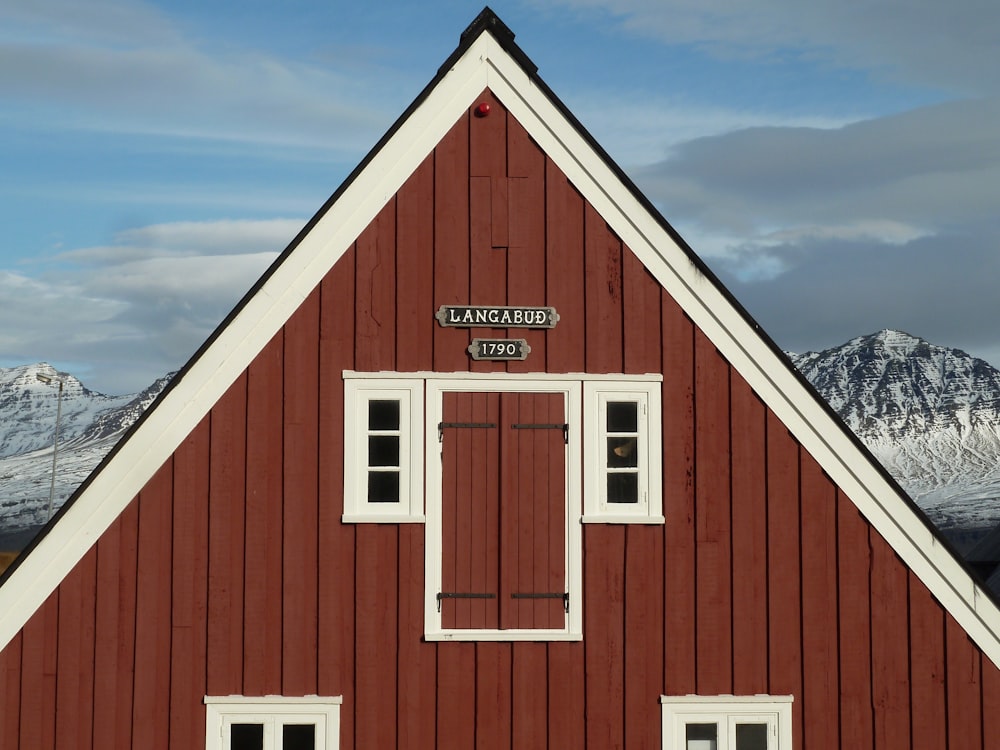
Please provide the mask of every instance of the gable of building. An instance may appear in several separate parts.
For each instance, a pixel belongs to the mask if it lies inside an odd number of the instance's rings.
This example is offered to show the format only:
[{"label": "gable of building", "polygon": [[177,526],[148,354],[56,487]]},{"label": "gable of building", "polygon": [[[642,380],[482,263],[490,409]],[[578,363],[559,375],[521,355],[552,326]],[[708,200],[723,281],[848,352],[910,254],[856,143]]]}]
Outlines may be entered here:
[{"label": "gable of building", "polygon": [[[751,685],[760,669],[740,664],[774,640],[819,638],[807,654],[841,646],[776,617],[779,599],[754,606],[755,592],[785,593],[815,617],[839,616],[880,641],[857,661],[887,659],[894,670],[911,657],[897,644],[944,638],[960,654],[964,631],[994,664],[999,656],[997,611],[901,494],[688,249],[551,95],[507,35],[489,24],[470,33],[433,83],[220,329],[0,587],[0,644],[18,644],[18,670],[45,655],[36,645],[74,613],[91,607],[98,624],[131,609],[163,616],[115,630],[162,679],[172,670],[156,645],[174,642],[169,658],[184,662],[206,652],[228,676],[222,685],[190,683],[193,692],[296,690],[327,692],[309,666],[310,654],[330,648],[345,670],[354,657],[342,640],[324,643],[322,632],[290,629],[300,612],[358,640],[359,648],[394,648],[345,615],[383,612],[376,581],[398,577],[404,555],[420,565],[419,529],[345,528],[323,502],[342,486],[343,433],[343,371],[530,373],[543,360],[549,373],[662,373],[666,492],[671,501],[664,535],[688,564],[660,567],[665,589],[674,593],[667,630],[692,646],[690,653],[647,644],[676,679],[670,691],[739,691],[772,691],[773,685]],[[426,313],[444,303],[510,304],[543,299],[561,312],[556,329],[524,333],[533,359],[508,363],[469,363],[467,332],[442,327]],[[653,532],[611,526],[588,529],[598,551],[584,563],[595,581],[622,568]],[[207,642],[165,613],[178,601],[197,614],[202,586],[208,586],[207,612],[239,611],[256,626],[239,632],[240,654],[226,650],[225,618],[208,618]],[[282,578],[282,569],[348,570],[360,548],[382,551],[356,572],[349,601],[323,602],[316,579]],[[867,604],[847,607],[835,595],[839,580],[861,578]],[[593,617],[642,617],[665,608],[662,599],[648,602],[649,612],[610,608]],[[768,666],[801,674],[802,652]],[[747,631],[731,626],[740,605],[752,614]],[[769,491],[789,502],[759,513]],[[822,596],[811,598],[805,575],[823,581]],[[893,610],[915,604],[924,613],[907,620]],[[134,711],[154,704],[144,682]],[[263,580],[265,587],[236,591],[234,581]],[[686,618],[709,624],[700,636],[682,624]],[[123,662],[116,689],[134,688]],[[763,536],[733,534],[766,522]],[[891,704],[891,684],[870,689]],[[689,660],[701,651],[701,685]],[[526,250],[542,234],[547,254]],[[109,641],[98,652],[116,665]],[[710,599],[694,597],[700,579]],[[169,721],[160,702],[156,722]],[[757,539],[746,549],[733,540]],[[501,139],[506,160],[496,163]],[[757,571],[745,581],[735,571]]]}]

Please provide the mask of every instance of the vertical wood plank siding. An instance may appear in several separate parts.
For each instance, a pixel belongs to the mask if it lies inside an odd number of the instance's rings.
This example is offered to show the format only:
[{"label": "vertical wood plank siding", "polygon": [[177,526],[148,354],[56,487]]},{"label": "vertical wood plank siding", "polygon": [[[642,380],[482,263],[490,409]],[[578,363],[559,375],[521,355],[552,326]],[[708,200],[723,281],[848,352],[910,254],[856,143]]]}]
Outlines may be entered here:
[{"label": "vertical wood plank siding", "polygon": [[[49,748],[193,748],[203,742],[205,694],[343,694],[343,748],[653,748],[660,742],[660,693],[793,693],[794,748],[990,748],[1000,743],[1000,675],[812,459],[489,91],[490,116],[462,118],[205,418],[0,655],[0,745],[6,750]],[[343,525],[343,369],[663,373],[664,526],[587,525],[584,529],[584,641],[564,643],[428,643],[423,641],[423,525]],[[525,333],[533,350],[526,362],[473,364],[465,351],[472,337],[506,332],[441,328],[432,317],[441,304],[551,304],[562,316],[555,329]]]},{"label": "vertical wood plank siding", "polygon": [[243,686],[243,643],[245,526],[246,418],[247,378],[245,373],[233,384],[216,404],[210,415],[208,530],[207,633],[207,683],[206,692],[210,695],[225,695],[238,694]]},{"label": "vertical wood plank siding", "polygon": [[174,474],[172,551],[174,563],[172,577],[170,699],[170,747],[177,750],[197,746],[204,735],[204,712],[185,710],[190,695],[206,691],[206,664],[207,632],[205,626],[207,605],[207,547],[204,543],[208,533],[210,430],[207,416],[179,447],[177,453],[177,465],[194,467],[194,471],[181,471]]},{"label": "vertical wood plank siding", "polygon": [[[340,695],[344,690],[343,685],[352,683],[355,672],[354,638],[356,526],[341,523],[344,470],[342,457],[343,447],[344,391],[342,369],[354,367],[354,309],[342,302],[354,298],[354,251],[352,247],[320,283],[321,301],[319,343],[319,441],[319,509],[318,649],[317,653],[318,695]],[[354,737],[354,706],[350,703],[341,714],[342,737]]]}]

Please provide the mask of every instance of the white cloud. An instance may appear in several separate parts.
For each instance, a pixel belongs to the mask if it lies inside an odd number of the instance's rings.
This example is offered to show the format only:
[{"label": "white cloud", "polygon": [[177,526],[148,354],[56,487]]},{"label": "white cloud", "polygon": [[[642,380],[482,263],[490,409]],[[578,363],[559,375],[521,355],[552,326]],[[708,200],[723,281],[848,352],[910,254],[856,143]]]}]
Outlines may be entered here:
[{"label": "white cloud", "polygon": [[[7,366],[50,359],[50,352],[72,350],[88,340],[88,332],[103,328],[106,336],[108,325],[115,334],[119,327],[110,322],[129,307],[124,301],[92,296],[72,279],[49,279],[29,277],[8,271],[0,271],[0,306],[4,311],[4,325],[0,335],[0,350],[4,351]],[[74,332],[72,340],[67,343],[67,330],[71,326]]]},{"label": "white cloud", "polygon": [[6,26],[6,33],[0,34],[0,72],[0,94],[4,102],[0,111],[8,122],[34,128],[44,121],[50,129],[75,129],[316,149],[351,154],[370,145],[372,133],[389,124],[394,102],[387,107],[384,97],[375,98],[364,76],[291,59],[280,59],[263,52],[220,46],[200,46],[185,39],[164,15],[142,3],[100,2],[89,15],[92,3],[84,5],[40,0],[36,9],[27,3],[0,6],[0,27]]},{"label": "white cloud", "polygon": [[201,222],[189,221],[158,224],[121,230],[115,234],[114,245],[71,250],[59,254],[56,259],[84,263],[103,264],[127,262],[160,256],[175,258],[203,255],[209,256],[243,254],[275,253],[287,246],[304,224],[304,219],[271,219],[267,220],[221,220]]},{"label": "white cloud", "polygon": [[810,248],[820,245],[868,243],[875,251],[881,246],[900,247],[931,234],[920,227],[885,220],[881,221],[849,221],[835,225],[806,225],[790,226],[770,231],[750,232],[740,235],[723,232],[714,232],[703,227],[681,228],[681,233],[702,258],[726,268],[741,282],[758,282],[776,279],[793,268],[807,256]]},{"label": "white cloud", "polygon": [[781,347],[794,351],[816,350],[842,343],[852,337],[886,328],[898,328],[939,344],[957,347],[999,366],[995,320],[998,314],[995,286],[1000,273],[1000,257],[993,238],[941,233],[896,246],[868,241],[816,241],[805,245],[767,248],[768,261],[784,264],[782,274],[755,276],[749,271],[764,264],[757,256],[748,261],[711,263],[735,295]]},{"label": "white cloud", "polygon": [[995,201],[1000,189],[1000,135],[993,126],[1000,114],[1000,97],[946,103],[832,128],[755,127],[679,143],[668,158],[636,172],[636,180],[698,254],[704,258],[780,346],[798,351],[836,345],[856,335],[893,327],[988,358],[997,366],[995,321],[1000,311],[995,295],[1000,230]]},{"label": "white cloud", "polygon": [[791,53],[835,67],[870,70],[873,74],[922,86],[937,87],[964,95],[1000,93],[1000,58],[996,54],[998,13],[992,0],[954,0],[945,4],[937,0],[908,0],[904,2],[846,3],[841,0],[761,0],[751,3],[738,0],[560,0],[561,5],[615,19],[629,33],[660,39],[671,44],[692,44],[720,58],[784,59]]},{"label": "white cloud", "polygon": [[674,148],[702,137],[711,137],[755,127],[771,126],[831,129],[856,121],[859,117],[849,116],[835,118],[819,115],[792,115],[772,112],[744,110],[702,103],[694,103],[681,96],[668,97],[637,91],[596,92],[589,90],[567,98],[572,111],[616,161],[624,167],[646,164],[672,155]]},{"label": "white cloud", "polygon": [[90,371],[78,372],[89,386],[107,393],[137,392],[158,376],[180,367],[255,282],[304,224],[304,220],[278,219],[257,221],[186,222],[139,227],[118,233],[112,246],[71,250],[55,257],[49,270],[36,278],[0,270],[0,306],[5,312],[5,326],[0,338],[0,347],[11,364],[53,359],[51,352],[59,351],[63,361],[92,363]]},{"label": "white cloud", "polygon": [[83,288],[103,297],[124,299],[161,308],[173,305],[194,311],[198,302],[207,303],[219,296],[233,301],[246,291],[276,257],[277,252],[213,256],[170,256],[129,261],[101,267],[99,272],[84,277]]},{"label": "white cloud", "polygon": [[761,239],[760,245],[797,245],[817,241],[843,241],[850,242],[867,240],[894,245],[903,245],[921,237],[927,236],[928,232],[915,226],[889,220],[851,221],[830,227],[818,225],[790,227],[765,234]]},{"label": "white cloud", "polygon": [[177,30],[167,17],[150,4],[117,0],[88,0],[87,4],[74,0],[6,0],[0,8],[0,39],[13,39],[28,42],[60,42],[84,36],[111,44],[139,45],[176,43],[179,38]]},{"label": "white cloud", "polygon": [[1000,135],[992,125],[1000,114],[1000,98],[947,103],[832,129],[771,127],[751,128],[678,145],[669,159],[636,171],[636,179],[670,218],[698,226],[701,232],[760,238],[766,233],[822,227],[825,234],[838,233],[845,237],[860,230],[877,235],[882,241],[897,242],[949,228],[993,226],[995,222],[995,196],[1000,185]]}]

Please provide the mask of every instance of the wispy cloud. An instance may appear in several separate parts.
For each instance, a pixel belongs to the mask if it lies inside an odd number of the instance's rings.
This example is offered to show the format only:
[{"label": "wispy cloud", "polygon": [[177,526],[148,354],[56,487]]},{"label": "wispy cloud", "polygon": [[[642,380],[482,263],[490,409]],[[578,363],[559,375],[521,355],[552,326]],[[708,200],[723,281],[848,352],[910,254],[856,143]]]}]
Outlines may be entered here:
[{"label": "wispy cloud", "polygon": [[394,111],[370,94],[368,82],[354,70],[349,75],[332,68],[245,49],[196,44],[155,8],[138,3],[103,2],[81,6],[56,0],[0,6],[0,69],[12,74],[0,74],[1,111],[8,122],[35,127],[40,119],[48,122],[50,128],[135,134],[287,147],[320,148],[339,153],[354,152],[370,144],[372,130],[386,127]]},{"label": "wispy cloud", "polygon": [[635,168],[673,156],[676,149],[704,137],[712,137],[756,127],[777,126],[795,128],[833,129],[857,120],[859,116],[844,115],[838,118],[822,115],[803,115],[709,104],[692,101],[685,97],[637,91],[601,91],[587,90],[574,92],[567,99],[572,110],[617,162],[626,168]]},{"label": "wispy cloud", "polygon": [[716,57],[782,61],[798,56],[830,66],[867,71],[872,75],[916,85],[936,87],[963,95],[1000,94],[1000,58],[995,53],[998,36],[996,9],[989,0],[957,0],[945,4],[934,0],[909,0],[904,3],[845,3],[839,0],[818,0],[806,3],[795,0],[759,0],[751,4],[738,0],[614,0],[560,0],[560,4],[587,13],[598,13],[633,34],[649,37],[671,44],[688,44]]},{"label": "wispy cloud", "polygon": [[673,157],[640,171],[639,181],[698,252],[713,266],[749,311],[782,347],[800,351],[834,345],[885,326],[902,329],[1000,363],[995,324],[998,310],[994,286],[1000,276],[999,227],[995,201],[1000,185],[1000,137],[989,128],[1000,106],[996,99],[953,102],[831,129],[755,128],[692,141],[676,147]]},{"label": "wispy cloud", "polygon": [[[756,245],[763,248],[782,243],[869,236],[892,245],[962,227],[996,230],[995,194],[1000,181],[1000,135],[990,125],[1000,114],[1000,98],[948,103],[831,129],[766,127],[752,128],[678,144],[670,158],[636,171],[637,179],[666,212],[705,236],[732,237],[739,246]],[[716,240],[707,254],[726,255]]]},{"label": "wispy cloud", "polygon": [[[0,339],[0,347],[13,364],[50,358],[44,352],[59,351],[65,361],[94,363],[86,374],[90,385],[107,393],[135,392],[151,381],[150,374],[162,374],[181,365],[213,330],[301,228],[303,220],[254,221],[186,222],[141,227],[120,232],[111,246],[72,249],[55,256],[52,270],[35,277],[0,271],[0,305],[5,311],[5,330]],[[73,336],[66,340],[67,321],[72,321]]]},{"label": "wispy cloud", "polygon": [[992,239],[958,234],[943,234],[897,245],[862,240],[814,242],[805,245],[773,247],[768,250],[769,257],[783,266],[783,272],[770,278],[743,278],[746,265],[715,264],[724,281],[781,346],[795,351],[816,350],[841,343],[855,336],[891,326],[949,346],[954,346],[995,363],[1000,362],[995,323],[997,312],[995,282],[1000,276],[1000,257]]},{"label": "wispy cloud", "polygon": [[55,259],[97,265],[117,264],[157,258],[177,259],[181,258],[255,254],[261,252],[273,253],[287,245],[304,223],[301,219],[247,220],[221,220],[202,222],[191,221],[152,225],[121,230],[115,235],[115,243],[110,246],[75,249],[60,253]]}]

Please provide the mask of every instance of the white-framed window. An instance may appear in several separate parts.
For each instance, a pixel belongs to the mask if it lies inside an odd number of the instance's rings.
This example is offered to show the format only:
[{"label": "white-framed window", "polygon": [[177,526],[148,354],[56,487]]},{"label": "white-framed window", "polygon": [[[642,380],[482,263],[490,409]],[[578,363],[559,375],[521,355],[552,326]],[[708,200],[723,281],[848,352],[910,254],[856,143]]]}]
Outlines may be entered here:
[{"label": "white-framed window", "polygon": [[337,750],[339,746],[341,697],[306,696],[302,697],[269,696],[261,697],[229,696],[206,696],[206,750]]},{"label": "white-framed window", "polygon": [[582,551],[580,471],[581,461],[581,383],[577,379],[466,376],[459,379],[428,379],[426,386],[427,416],[427,520],[425,554],[425,638],[429,640],[579,640],[582,636]]},{"label": "white-framed window", "polygon": [[421,465],[423,450],[423,379],[391,379],[345,378],[344,455],[344,522],[423,522],[422,476]]},{"label": "white-framed window", "polygon": [[584,382],[584,417],[588,425],[584,441],[585,493],[584,523],[663,523],[662,500],[662,437],[660,383],[645,381],[612,381],[596,380]]},{"label": "white-framed window", "polygon": [[662,722],[662,746],[664,750],[792,750],[792,696],[755,695],[751,696],[703,696],[661,696]]}]

